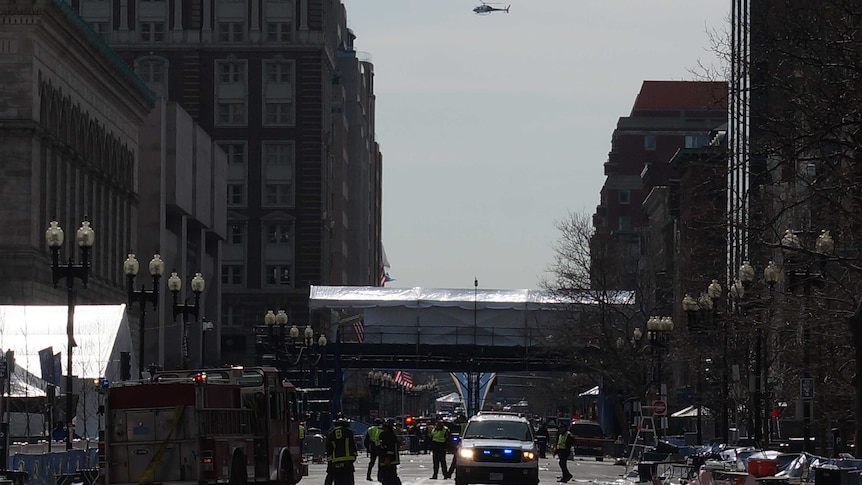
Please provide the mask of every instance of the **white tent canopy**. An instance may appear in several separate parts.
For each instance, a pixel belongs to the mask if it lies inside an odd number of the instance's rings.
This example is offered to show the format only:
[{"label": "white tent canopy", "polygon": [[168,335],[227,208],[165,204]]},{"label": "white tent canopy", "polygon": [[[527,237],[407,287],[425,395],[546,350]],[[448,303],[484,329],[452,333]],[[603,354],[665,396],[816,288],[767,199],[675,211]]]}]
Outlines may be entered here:
[{"label": "white tent canopy", "polygon": [[[561,317],[561,310],[570,310],[575,305],[596,304],[596,299],[586,294],[583,298],[563,300],[552,292],[539,290],[469,289],[405,288],[343,286],[312,286],[310,290],[309,307],[313,309],[329,309],[334,311],[333,321],[346,321],[349,317],[338,310],[351,310],[362,315],[362,337],[366,343],[387,344],[429,344],[438,345],[465,344],[503,346],[530,346],[552,337],[548,329],[553,327],[552,321]],[[628,293],[613,296],[617,303],[625,304]]]},{"label": "white tent canopy", "polygon": [[598,396],[600,392],[599,387],[600,386],[594,386],[594,387],[586,391],[580,393],[578,397],[594,396]]},{"label": "white tent canopy", "polygon": [[[693,418],[697,417],[697,406],[691,405],[680,410],[670,415],[670,417],[675,418]],[[701,407],[701,417],[707,417],[711,415],[709,408],[705,407]]]},{"label": "white tent canopy", "polygon": [[[120,380],[120,352],[129,352],[131,359],[131,375],[137,378],[138,372],[137,360],[125,311],[126,305],[75,305],[73,335],[75,345],[72,352],[72,374],[76,378],[71,391],[79,397],[77,413],[78,421],[76,432],[82,436],[95,436],[98,430],[98,397],[92,384],[92,380],[103,377],[113,382]],[[44,396],[48,383],[43,377],[39,351],[49,348],[51,354],[60,354],[60,369],[54,369],[54,376],[61,375],[58,394],[65,392],[67,369],[67,328],[68,306],[32,306],[0,305],[0,349],[14,351],[15,367],[9,369],[13,397],[35,397]]]}]

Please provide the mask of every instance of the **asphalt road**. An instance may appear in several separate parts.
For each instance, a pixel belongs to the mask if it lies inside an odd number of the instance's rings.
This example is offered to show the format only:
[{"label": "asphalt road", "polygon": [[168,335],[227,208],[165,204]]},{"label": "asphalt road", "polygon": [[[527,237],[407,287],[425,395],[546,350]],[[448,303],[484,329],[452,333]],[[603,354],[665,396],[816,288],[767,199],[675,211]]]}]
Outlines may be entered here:
[{"label": "asphalt road", "polygon": [[[600,482],[604,484],[621,478],[625,470],[625,466],[615,465],[611,458],[600,462],[591,457],[578,457],[570,461],[568,467],[574,478],[570,483],[593,483]],[[399,474],[403,485],[442,485],[449,484],[454,485],[454,479],[444,480],[441,474],[437,480],[430,479],[433,473],[431,455],[420,455],[402,454],[399,469]],[[549,455],[549,459],[540,459],[540,482],[546,484],[556,483],[560,472],[558,461]],[[309,475],[301,480],[300,485],[320,485],[324,482],[326,467],[326,463],[310,463],[309,468]],[[366,482],[366,475],[368,460],[365,454],[361,454],[355,465],[355,484],[359,485],[364,483],[373,484],[378,482]],[[371,476],[376,478],[376,465]],[[451,462],[451,455],[447,455],[447,462]]]}]

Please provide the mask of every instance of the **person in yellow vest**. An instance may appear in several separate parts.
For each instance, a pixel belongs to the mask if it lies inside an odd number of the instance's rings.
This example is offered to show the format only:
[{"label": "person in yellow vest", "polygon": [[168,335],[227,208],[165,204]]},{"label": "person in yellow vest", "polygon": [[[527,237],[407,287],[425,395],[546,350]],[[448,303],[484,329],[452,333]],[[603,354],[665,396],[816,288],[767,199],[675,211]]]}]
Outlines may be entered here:
[{"label": "person in yellow vest", "polygon": [[574,436],[568,431],[568,424],[564,422],[560,423],[557,435],[556,447],[553,454],[559,458],[559,464],[561,469],[562,475],[559,479],[559,482],[566,483],[574,477],[569,471],[567,465],[568,460],[572,453],[575,442]]},{"label": "person in yellow vest", "polygon": [[400,450],[402,443],[394,431],[394,424],[391,420],[387,420],[382,426],[381,432],[379,436],[379,453],[378,480],[384,485],[402,485],[397,472],[397,467],[400,462]]},{"label": "person in yellow vest", "polygon": [[347,420],[339,413],[334,426],[328,434],[325,448],[327,459],[327,482],[331,481],[335,485],[354,485],[354,463],[357,457],[357,450],[354,433],[350,428]]},{"label": "person in yellow vest", "polygon": [[379,456],[380,434],[382,430],[383,421],[379,418],[377,418],[372,426],[369,426],[366,432],[363,443],[369,455],[369,462],[367,472],[367,481],[373,481],[372,476],[372,469]]},{"label": "person in yellow vest", "polygon": [[432,449],[433,475],[431,479],[438,479],[438,470],[442,470],[444,475],[447,475],[446,452],[450,436],[450,431],[445,425],[443,419],[438,419],[436,425],[430,432]]}]

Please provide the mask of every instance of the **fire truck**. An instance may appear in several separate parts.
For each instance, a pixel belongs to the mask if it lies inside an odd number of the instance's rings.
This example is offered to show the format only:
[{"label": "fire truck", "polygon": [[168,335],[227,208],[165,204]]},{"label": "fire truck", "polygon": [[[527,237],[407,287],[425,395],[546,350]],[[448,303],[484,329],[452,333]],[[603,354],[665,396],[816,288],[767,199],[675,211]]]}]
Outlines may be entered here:
[{"label": "fire truck", "polygon": [[296,392],[294,386],[280,378],[277,369],[270,367],[232,368],[154,372],[149,381],[138,383],[125,383],[109,386],[105,392],[105,425],[100,446],[100,468],[104,484],[193,484],[197,485],[223,483],[238,485],[252,484],[289,485],[298,483],[309,471],[300,449]]}]

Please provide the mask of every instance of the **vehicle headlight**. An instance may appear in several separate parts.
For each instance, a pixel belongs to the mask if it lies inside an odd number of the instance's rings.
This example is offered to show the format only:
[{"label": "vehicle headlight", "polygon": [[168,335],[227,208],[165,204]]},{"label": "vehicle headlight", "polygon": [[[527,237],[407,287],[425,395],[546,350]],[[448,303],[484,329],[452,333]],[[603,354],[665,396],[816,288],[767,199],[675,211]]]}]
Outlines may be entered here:
[{"label": "vehicle headlight", "polygon": [[459,454],[461,458],[468,460],[472,460],[474,456],[474,450],[471,448],[465,448],[463,447],[459,449]]},{"label": "vehicle headlight", "polygon": [[535,454],[533,451],[529,450],[525,450],[522,455],[524,460],[531,460],[535,459]]}]

